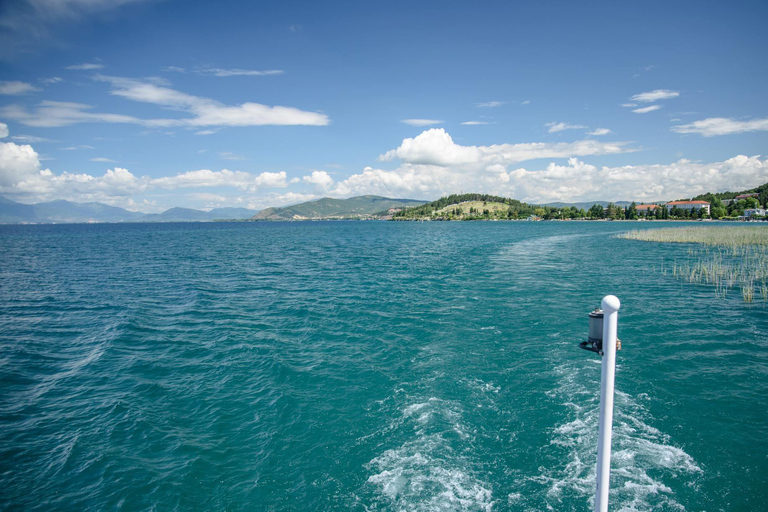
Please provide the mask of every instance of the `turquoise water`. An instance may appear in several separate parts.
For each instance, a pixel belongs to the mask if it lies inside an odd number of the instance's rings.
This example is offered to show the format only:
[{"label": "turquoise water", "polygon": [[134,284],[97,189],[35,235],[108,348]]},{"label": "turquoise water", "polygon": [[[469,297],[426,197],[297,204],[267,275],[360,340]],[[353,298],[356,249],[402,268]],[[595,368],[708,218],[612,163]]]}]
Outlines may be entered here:
[{"label": "turquoise water", "polygon": [[588,510],[593,495],[600,358],[576,347],[586,334],[587,314],[609,292],[621,298],[616,408],[611,498],[612,510],[758,510],[768,503],[768,309],[763,303],[743,304],[737,291],[718,301],[710,288],[680,282],[658,270],[661,260],[671,263],[684,247],[617,239],[610,235],[639,226],[625,223],[423,223],[333,222],[305,223],[0,226],[0,510],[140,510]]}]

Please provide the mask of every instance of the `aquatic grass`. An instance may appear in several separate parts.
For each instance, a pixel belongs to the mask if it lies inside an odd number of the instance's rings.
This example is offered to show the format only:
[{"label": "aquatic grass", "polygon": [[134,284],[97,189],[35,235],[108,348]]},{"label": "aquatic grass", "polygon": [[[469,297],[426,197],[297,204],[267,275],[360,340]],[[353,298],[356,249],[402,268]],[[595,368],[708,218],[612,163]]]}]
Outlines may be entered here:
[{"label": "aquatic grass", "polygon": [[734,248],[757,245],[768,246],[768,227],[760,226],[721,226],[719,227],[681,227],[646,230],[634,230],[617,235],[621,238],[651,242],[674,243],[690,243],[703,244],[709,246],[724,246]]},{"label": "aquatic grass", "polygon": [[758,226],[743,227],[695,227],[667,228],[655,230],[634,230],[617,236],[621,238],[649,242],[695,244],[686,248],[685,252],[675,257],[672,270],[673,276],[686,282],[713,286],[715,296],[719,299],[725,298],[730,290],[737,287],[741,290],[742,298],[745,303],[753,303],[757,291],[764,302],[768,302],[768,231],[768,227]]}]

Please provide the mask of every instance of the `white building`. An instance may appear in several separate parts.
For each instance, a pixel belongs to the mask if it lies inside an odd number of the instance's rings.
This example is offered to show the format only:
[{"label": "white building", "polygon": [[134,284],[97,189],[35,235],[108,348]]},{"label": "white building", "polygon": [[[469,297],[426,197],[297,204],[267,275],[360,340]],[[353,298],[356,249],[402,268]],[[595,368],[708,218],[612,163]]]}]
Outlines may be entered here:
[{"label": "white building", "polygon": [[708,215],[710,212],[710,203],[703,201],[699,200],[697,201],[673,201],[666,204],[667,209],[671,211],[675,207],[682,210],[695,210],[704,209]]},{"label": "white building", "polygon": [[766,216],[766,209],[757,208],[755,209],[745,209],[743,215],[747,219],[752,217],[753,216]]}]

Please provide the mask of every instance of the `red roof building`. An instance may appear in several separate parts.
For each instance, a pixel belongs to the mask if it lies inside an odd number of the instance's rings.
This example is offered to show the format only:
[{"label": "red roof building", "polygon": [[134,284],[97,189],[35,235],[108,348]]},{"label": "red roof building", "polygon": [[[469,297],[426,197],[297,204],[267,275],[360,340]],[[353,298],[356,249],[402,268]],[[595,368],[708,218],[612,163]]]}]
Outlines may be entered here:
[{"label": "red roof building", "polygon": [[698,200],[696,201],[673,201],[666,203],[666,207],[671,210],[675,207],[686,210],[701,209],[705,209],[707,213],[710,213],[710,203],[702,200]]}]

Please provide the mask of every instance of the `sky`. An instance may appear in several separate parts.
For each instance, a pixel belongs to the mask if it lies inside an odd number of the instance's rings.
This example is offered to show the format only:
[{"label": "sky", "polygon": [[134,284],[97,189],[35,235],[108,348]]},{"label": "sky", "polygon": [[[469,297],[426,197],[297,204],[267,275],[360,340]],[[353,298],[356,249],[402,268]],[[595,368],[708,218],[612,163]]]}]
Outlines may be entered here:
[{"label": "sky", "polygon": [[81,202],[97,201],[137,211],[156,212],[176,206],[204,209],[231,206],[259,209],[326,197],[342,198],[366,194],[432,200],[450,193],[485,192],[537,203],[602,200],[660,201],[689,197],[708,191],[743,190],[768,182],[768,3],[756,1],[538,2],[313,2],[137,0],[5,0],[0,3],[0,196],[27,203],[64,199]]}]

